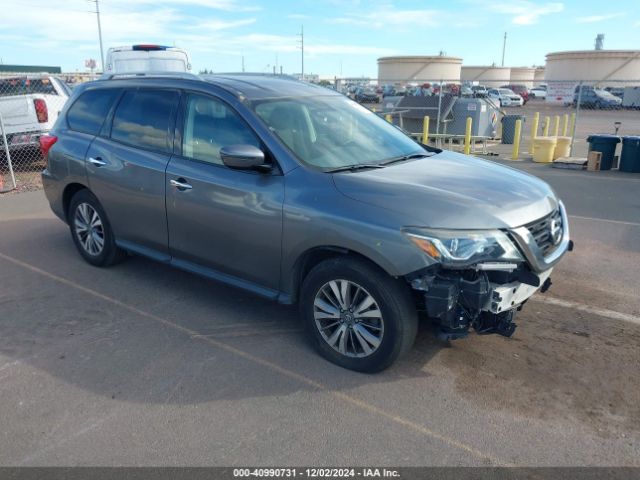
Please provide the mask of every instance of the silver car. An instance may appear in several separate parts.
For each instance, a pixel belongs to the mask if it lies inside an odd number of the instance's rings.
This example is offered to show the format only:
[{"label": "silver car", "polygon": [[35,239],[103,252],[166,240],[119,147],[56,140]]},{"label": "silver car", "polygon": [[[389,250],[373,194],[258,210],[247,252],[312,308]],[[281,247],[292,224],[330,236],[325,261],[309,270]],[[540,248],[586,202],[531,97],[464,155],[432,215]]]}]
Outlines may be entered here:
[{"label": "silver car", "polygon": [[105,268],[135,253],[289,304],[297,303],[311,342],[326,359],[347,368],[371,373],[385,368],[413,346],[419,319],[430,322],[441,339],[463,338],[471,329],[481,333],[513,334],[515,313],[535,291],[549,287],[552,268],[572,246],[565,207],[546,183],[529,175],[476,158],[421,145],[371,111],[331,90],[284,78],[242,75],[200,76],[182,74],[124,77],[112,76],[77,87],[53,129],[41,142],[49,164],[43,173],[44,189],[54,212],[69,225],[73,241],[87,263]]}]

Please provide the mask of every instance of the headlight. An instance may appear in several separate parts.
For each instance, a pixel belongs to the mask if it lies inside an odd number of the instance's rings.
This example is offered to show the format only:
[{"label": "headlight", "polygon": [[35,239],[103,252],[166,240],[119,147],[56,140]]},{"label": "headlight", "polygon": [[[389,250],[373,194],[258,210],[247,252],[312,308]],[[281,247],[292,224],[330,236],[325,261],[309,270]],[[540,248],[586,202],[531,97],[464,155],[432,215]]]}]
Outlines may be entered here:
[{"label": "headlight", "polygon": [[415,244],[419,249],[444,266],[453,267],[465,267],[479,262],[490,261],[518,262],[524,260],[520,253],[505,233],[499,230],[473,230],[469,231],[414,228],[407,228],[402,231],[411,242]]}]

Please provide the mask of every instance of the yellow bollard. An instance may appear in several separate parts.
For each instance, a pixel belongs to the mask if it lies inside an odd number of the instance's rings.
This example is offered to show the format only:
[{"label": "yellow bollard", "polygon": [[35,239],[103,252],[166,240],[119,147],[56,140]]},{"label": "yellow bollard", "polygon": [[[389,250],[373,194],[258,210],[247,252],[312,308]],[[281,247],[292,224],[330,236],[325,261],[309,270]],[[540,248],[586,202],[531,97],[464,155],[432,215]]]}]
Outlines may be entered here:
[{"label": "yellow bollard", "polygon": [[373,114],[374,113],[376,113],[376,109],[374,106],[372,109]]},{"label": "yellow bollard", "polygon": [[557,114],[554,118],[554,136],[556,136],[557,137],[559,133],[560,122],[560,118]]},{"label": "yellow bollard", "polygon": [[550,119],[549,115],[548,117],[547,115],[544,120],[543,132],[543,136],[546,137],[550,136],[549,135]]},{"label": "yellow bollard", "polygon": [[563,123],[562,132],[562,136],[567,136],[568,124],[568,114],[564,114],[563,117]]},{"label": "yellow bollard", "polygon": [[538,129],[539,123],[539,112],[535,112],[533,119],[531,134],[531,138],[530,153],[533,154],[535,150],[535,139],[537,136]]},{"label": "yellow bollard", "polygon": [[518,119],[515,123],[514,140],[512,154],[512,160],[518,160],[519,156],[519,150],[520,146],[521,134],[522,120]]},{"label": "yellow bollard", "polygon": [[464,143],[464,154],[469,155],[471,150],[471,137],[472,121],[472,117],[467,117],[466,124]]},{"label": "yellow bollard", "polygon": [[575,120],[576,116],[575,112],[573,113],[571,113],[570,122],[569,132],[568,136],[569,136],[573,137],[575,133]]},{"label": "yellow bollard", "polygon": [[429,116],[424,116],[423,124],[422,143],[422,144],[426,145],[428,144],[429,128],[429,122],[430,120]]},{"label": "yellow bollard", "polygon": [[389,123],[393,123],[392,117],[391,114],[386,114],[385,118]]}]

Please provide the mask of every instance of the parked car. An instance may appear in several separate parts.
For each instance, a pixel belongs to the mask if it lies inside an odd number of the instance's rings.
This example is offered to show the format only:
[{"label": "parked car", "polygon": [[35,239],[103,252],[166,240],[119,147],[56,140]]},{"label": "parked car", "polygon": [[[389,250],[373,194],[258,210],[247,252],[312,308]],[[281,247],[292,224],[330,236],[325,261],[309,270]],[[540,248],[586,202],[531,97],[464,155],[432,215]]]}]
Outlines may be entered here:
[{"label": "parked car", "polygon": [[474,93],[471,87],[467,86],[462,86],[460,89],[460,96],[469,98],[474,96]]},{"label": "parked car", "polygon": [[104,73],[108,74],[134,72],[187,72],[191,70],[191,66],[188,53],[183,49],[175,47],[147,44],[141,44],[139,45],[127,46],[110,48],[107,53],[106,67]]},{"label": "parked car", "polygon": [[624,93],[624,87],[607,87],[603,90],[609,91],[608,92],[615,96],[620,98],[623,99]]},{"label": "parked car", "polygon": [[526,104],[529,99],[529,90],[525,85],[519,84],[508,84],[510,85],[505,85],[500,88],[504,88],[508,89],[521,96],[523,100],[523,104]]},{"label": "parked car", "polygon": [[533,87],[529,92],[530,97],[535,98],[539,98],[546,99],[546,96],[547,92],[546,87]]},{"label": "parked car", "polygon": [[471,87],[474,97],[479,98],[486,98],[488,95],[489,90],[486,86],[482,85],[475,85]]},{"label": "parked car", "polygon": [[497,88],[495,89],[490,89],[488,92],[488,98],[492,99],[497,101],[499,107],[518,106],[524,106],[524,101],[522,97],[509,89],[503,88]]},{"label": "parked car", "polygon": [[571,247],[566,209],[548,184],[528,174],[480,159],[419,144],[379,116],[342,95],[318,86],[271,76],[148,76],[99,80],[78,86],[51,132],[41,143],[49,163],[42,175],[45,193],[55,214],[67,224],[80,255],[91,265],[106,267],[124,259],[129,251],[244,289],[286,304],[297,303],[303,323],[315,347],[326,359],[352,370],[372,372],[385,368],[413,345],[419,318],[433,320],[441,339],[462,338],[473,328],[481,333],[513,334],[515,313],[536,290],[549,288],[552,269]]},{"label": "parked car", "polygon": [[573,105],[576,106],[580,98],[580,106],[584,107],[600,109],[603,108],[619,108],[622,104],[622,99],[605,90],[592,87],[583,86],[581,97],[579,94],[579,87],[576,87],[573,100]]},{"label": "parked car", "polygon": [[381,100],[375,90],[362,87],[357,87],[354,92],[354,99],[359,103],[377,103]]},{"label": "parked car", "polygon": [[[59,78],[51,75],[35,75],[8,77],[0,78],[0,113],[3,119],[10,154],[21,154],[21,161],[33,161],[40,158],[39,145],[39,137],[49,131],[57,118],[59,112],[71,93],[71,89]],[[0,137],[0,146],[4,144],[1,135]]]}]

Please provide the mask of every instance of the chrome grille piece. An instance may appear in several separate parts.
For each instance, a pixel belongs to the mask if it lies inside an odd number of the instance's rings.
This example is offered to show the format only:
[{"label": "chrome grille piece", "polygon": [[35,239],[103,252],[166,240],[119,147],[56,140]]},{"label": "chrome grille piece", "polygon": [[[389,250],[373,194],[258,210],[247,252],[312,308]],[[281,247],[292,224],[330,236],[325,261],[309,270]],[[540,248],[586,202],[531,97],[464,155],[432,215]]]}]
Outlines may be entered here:
[{"label": "chrome grille piece", "polygon": [[[562,218],[559,210],[555,210],[554,212],[540,220],[527,225],[527,228],[535,240],[537,245],[542,252],[544,256],[554,251],[560,243],[560,241],[564,227],[562,223]],[[555,230],[556,235],[554,238],[554,231]]]}]

